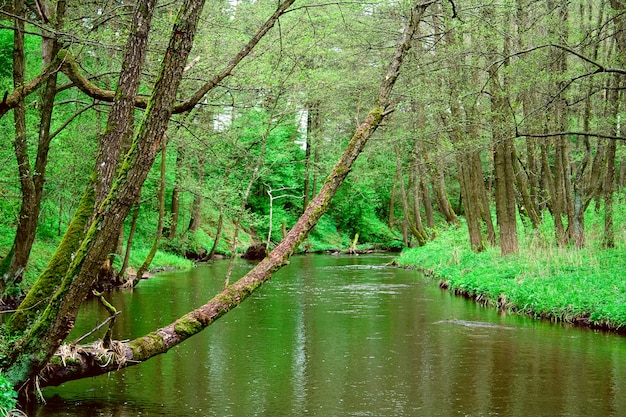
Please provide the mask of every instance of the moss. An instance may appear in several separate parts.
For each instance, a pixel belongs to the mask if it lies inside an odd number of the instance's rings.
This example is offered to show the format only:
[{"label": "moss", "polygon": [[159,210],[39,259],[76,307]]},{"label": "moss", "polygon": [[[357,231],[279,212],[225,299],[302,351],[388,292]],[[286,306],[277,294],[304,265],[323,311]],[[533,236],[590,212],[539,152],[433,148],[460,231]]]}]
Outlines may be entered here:
[{"label": "moss", "polygon": [[[21,331],[25,330],[29,322],[33,321],[38,317],[39,311],[44,309],[47,305],[46,301],[57,289],[65,275],[75,252],[83,238],[85,226],[93,211],[94,197],[93,187],[88,187],[81,200],[72,221],[65,234],[61,243],[55,252],[46,269],[35,283],[18,309],[13,315],[8,323],[10,331]],[[41,305],[39,309],[34,307]]]},{"label": "moss", "polygon": [[191,336],[197,333],[205,327],[197,320],[187,316],[185,316],[177,321],[174,329],[176,333],[182,336],[187,337]]},{"label": "moss", "polygon": [[69,51],[65,49],[60,49],[58,53],[57,52],[57,57],[62,60],[68,61],[73,61],[73,58]]},{"label": "moss", "polygon": [[138,339],[135,339],[129,346],[133,354],[133,359],[137,360],[141,360],[153,356],[153,352],[160,351],[163,344],[163,337],[156,333],[151,333],[147,335]]},{"label": "moss", "polygon": [[215,299],[219,301],[221,304],[231,305],[235,303],[234,293],[233,295],[232,290],[226,290],[221,293],[215,296]]}]

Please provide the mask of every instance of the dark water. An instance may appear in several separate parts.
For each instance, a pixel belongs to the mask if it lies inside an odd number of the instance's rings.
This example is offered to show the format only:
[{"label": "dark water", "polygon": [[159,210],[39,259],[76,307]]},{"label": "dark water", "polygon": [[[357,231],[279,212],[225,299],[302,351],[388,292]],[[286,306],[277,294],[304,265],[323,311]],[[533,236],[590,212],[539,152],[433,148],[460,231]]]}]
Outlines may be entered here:
[{"label": "dark water", "polygon": [[[31,416],[448,416],[626,416],[626,338],[534,321],[523,317],[507,316],[452,296],[426,281],[417,273],[383,266],[392,257],[379,255],[354,257],[312,256],[297,257],[245,303],[203,332],[166,354],[127,370],[44,390],[48,403],[30,412]],[[221,287],[226,264],[221,262],[185,273],[165,274],[141,283],[134,292],[119,292],[109,298],[123,313],[117,327],[117,338],[133,338],[167,323],[204,302]],[[88,304],[80,318],[76,336],[95,327],[106,314],[96,302]],[[242,275],[249,266],[242,262],[237,273]]]}]

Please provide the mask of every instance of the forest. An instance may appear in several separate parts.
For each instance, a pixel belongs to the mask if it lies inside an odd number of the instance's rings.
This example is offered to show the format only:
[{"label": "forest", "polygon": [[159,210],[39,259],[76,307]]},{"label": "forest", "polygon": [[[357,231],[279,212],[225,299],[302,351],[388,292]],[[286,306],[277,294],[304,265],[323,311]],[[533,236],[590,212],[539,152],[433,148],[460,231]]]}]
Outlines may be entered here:
[{"label": "forest", "polygon": [[[530,267],[520,261],[545,253],[546,264],[575,259],[561,273],[571,275],[589,264],[606,276],[599,286],[610,286],[618,304],[626,292],[622,283],[626,237],[626,145],[622,124],[626,62],[626,1],[487,0],[343,1],[266,1],[140,0],[15,0],[0,9],[0,82],[4,91],[0,111],[0,343],[0,383],[13,393],[0,401],[0,410],[13,408],[15,396],[33,397],[39,387],[105,373],[161,354],[195,334],[238,305],[296,253],[325,252],[404,251],[400,262],[433,271],[443,285],[478,298],[489,297],[495,305],[546,317],[545,311],[527,300],[504,296],[502,275],[513,274],[505,268],[489,282],[483,275],[494,265],[511,265],[529,275]],[[117,352],[119,361],[63,363],[55,353],[71,330],[82,301],[117,287],[131,288],[156,271],[241,255],[251,247],[265,258],[243,278],[225,276],[224,292],[170,325],[132,341],[103,340],[107,349]],[[589,321],[595,306],[583,299],[556,314],[562,319]],[[626,311],[598,315],[597,322],[615,330],[626,324]],[[463,281],[464,270],[487,264],[470,282]],[[458,270],[449,266],[451,253]]]}]

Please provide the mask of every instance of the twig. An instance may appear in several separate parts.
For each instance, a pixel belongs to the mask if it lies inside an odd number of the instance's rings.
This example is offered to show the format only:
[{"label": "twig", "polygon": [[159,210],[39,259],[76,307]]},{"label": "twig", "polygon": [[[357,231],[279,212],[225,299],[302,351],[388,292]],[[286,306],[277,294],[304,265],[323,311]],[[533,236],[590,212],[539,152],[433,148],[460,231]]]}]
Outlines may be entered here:
[{"label": "twig", "polygon": [[121,311],[116,311],[115,314],[111,316],[106,319],[100,324],[89,332],[72,342],[72,344],[77,344],[81,342],[83,340],[99,330],[100,329],[106,324],[110,321],[114,319],[117,315],[121,314]]}]

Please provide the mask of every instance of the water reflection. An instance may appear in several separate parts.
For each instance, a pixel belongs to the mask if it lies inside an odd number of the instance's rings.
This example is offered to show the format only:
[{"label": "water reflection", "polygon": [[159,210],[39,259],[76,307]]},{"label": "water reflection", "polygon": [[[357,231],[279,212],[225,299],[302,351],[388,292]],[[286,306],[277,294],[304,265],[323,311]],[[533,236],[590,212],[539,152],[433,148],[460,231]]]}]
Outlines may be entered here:
[{"label": "water reflection", "polygon": [[[128,370],[45,390],[50,403],[32,411],[37,416],[348,416],[548,416],[618,416],[626,407],[626,352],[624,339],[616,336],[542,323],[521,317],[504,315],[450,295],[423,280],[416,272],[383,267],[391,258],[383,256],[353,257],[309,256],[297,257],[249,300],[204,331],[170,352]],[[121,292],[112,296],[114,304],[124,311],[115,335],[119,338],[132,338],[163,325],[204,302],[222,287],[224,262],[185,273],[168,274],[142,283],[135,293]],[[89,331],[107,314],[95,303],[90,303],[81,315],[77,333]],[[238,274],[243,274],[250,266],[241,262]]]}]

